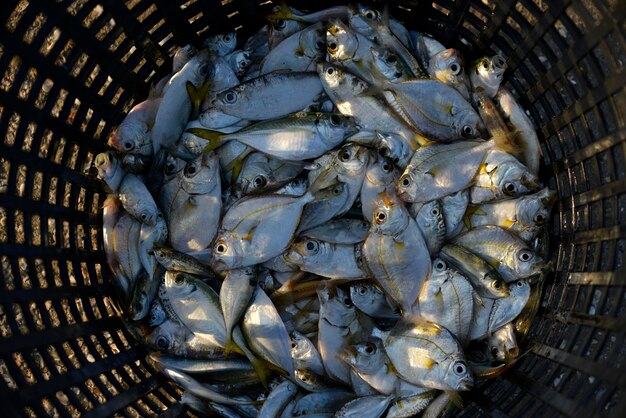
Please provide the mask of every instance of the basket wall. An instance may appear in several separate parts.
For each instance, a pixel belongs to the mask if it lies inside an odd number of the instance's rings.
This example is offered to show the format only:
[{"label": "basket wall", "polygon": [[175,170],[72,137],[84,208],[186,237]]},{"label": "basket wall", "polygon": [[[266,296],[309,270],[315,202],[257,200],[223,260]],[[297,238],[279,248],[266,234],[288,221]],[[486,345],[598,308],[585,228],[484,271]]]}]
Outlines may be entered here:
[{"label": "basket wall", "polygon": [[[146,98],[151,83],[167,74],[176,48],[195,41],[206,26],[212,32],[235,28],[241,40],[260,26],[273,3],[238,0],[105,0],[99,1],[3,0],[0,6],[0,280],[0,403],[2,416],[143,416],[187,414],[177,402],[179,391],[145,361],[146,351],[135,344],[112,307],[114,298],[102,248],[101,208],[105,195],[92,167],[94,156],[105,149],[106,139],[133,104]],[[509,60],[506,83],[530,112],[541,141],[543,158],[542,179],[559,193],[549,233],[548,257],[555,262],[556,272],[547,279],[538,315],[531,329],[527,353],[513,370],[468,394],[462,416],[623,416],[626,406],[624,365],[626,316],[624,253],[626,242],[626,37],[626,2],[619,0],[444,0],[432,1],[390,1],[391,14],[414,28],[421,28],[473,59],[481,51],[504,54]],[[319,8],[334,2],[322,1],[307,6]],[[312,2],[296,1],[295,6]]]}]

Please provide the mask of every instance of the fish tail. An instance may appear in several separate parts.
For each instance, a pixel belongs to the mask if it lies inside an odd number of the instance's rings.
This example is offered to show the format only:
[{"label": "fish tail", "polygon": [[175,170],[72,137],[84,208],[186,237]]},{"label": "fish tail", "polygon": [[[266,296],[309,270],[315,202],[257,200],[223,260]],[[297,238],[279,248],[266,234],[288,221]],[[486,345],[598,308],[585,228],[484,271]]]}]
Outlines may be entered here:
[{"label": "fish tail", "polygon": [[258,358],[253,358],[255,359],[250,359],[252,365],[262,385],[267,389],[269,389],[268,382],[268,376],[270,372],[267,363],[262,360]]},{"label": "fish tail", "polygon": [[229,356],[230,353],[245,354],[241,348],[234,342],[230,336],[229,337],[225,345],[224,352],[225,357]]},{"label": "fish tail", "polygon": [[208,145],[204,148],[203,152],[208,152],[214,150],[220,146],[224,136],[222,133],[202,128],[190,128],[185,131],[209,141]]},{"label": "fish tail", "polygon": [[192,105],[192,114],[191,118],[194,119],[196,118],[199,112],[201,104],[206,96],[210,86],[210,82],[205,81],[198,89],[194,84],[187,80],[186,85],[186,89]]},{"label": "fish tail", "polygon": [[280,0],[274,11],[266,18],[269,20],[298,20],[297,18],[284,0]]}]

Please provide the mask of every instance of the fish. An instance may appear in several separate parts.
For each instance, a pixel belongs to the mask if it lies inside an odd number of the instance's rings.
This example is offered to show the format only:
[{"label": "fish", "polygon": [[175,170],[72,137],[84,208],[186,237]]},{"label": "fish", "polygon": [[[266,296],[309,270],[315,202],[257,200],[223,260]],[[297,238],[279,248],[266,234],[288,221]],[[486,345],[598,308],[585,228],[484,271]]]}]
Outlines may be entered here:
[{"label": "fish", "polygon": [[495,226],[482,226],[471,230],[455,238],[452,243],[463,246],[482,258],[496,269],[501,276],[507,283],[541,274],[546,267],[546,263],[522,240],[518,237],[502,228]]},{"label": "fish", "polygon": [[509,291],[508,284],[503,279],[495,268],[482,258],[468,249],[462,246],[454,244],[446,244],[441,250],[439,257],[445,262],[462,272],[472,285],[480,297],[492,299],[509,296]]},{"label": "fish", "polygon": [[[441,203],[437,199],[423,204],[413,204],[411,210],[413,211],[417,210],[413,216],[428,248],[430,255],[434,256],[438,253],[446,237],[446,226]],[[421,206],[418,210],[415,206]]]},{"label": "fish", "polygon": [[115,273],[113,282],[116,290],[120,295],[122,300],[126,300],[130,291],[130,287],[129,278],[123,274],[118,263],[117,256],[115,250],[115,241],[118,236],[114,233],[116,225],[123,213],[121,202],[113,195],[108,195],[103,205],[103,216],[102,230],[104,249],[107,262],[111,270]]},{"label": "fish", "polygon": [[246,49],[242,50],[237,50],[230,53],[223,58],[227,61],[231,68],[235,73],[237,77],[242,77],[246,72],[252,63],[251,58],[252,50]]},{"label": "fish", "polygon": [[323,277],[339,279],[352,279],[367,278],[367,273],[362,269],[363,261],[359,244],[354,245],[350,244],[343,245],[330,243],[313,239],[307,239],[292,244],[289,250],[284,254],[287,261],[299,266],[302,271],[307,271]]},{"label": "fish", "polygon": [[467,141],[448,144],[439,144],[422,147],[416,151],[397,184],[398,196],[405,201],[413,203],[419,203],[441,198],[464,189],[471,185],[483,162],[489,150],[496,146],[492,140],[483,142],[473,141]]},{"label": "fish", "polygon": [[158,246],[152,249],[152,252],[159,263],[168,270],[182,271],[183,272],[201,276],[215,277],[215,273],[211,270],[209,266],[203,263],[196,258],[187,254],[175,250],[171,248],[160,246]]},{"label": "fish", "polygon": [[235,326],[243,316],[251,300],[257,286],[255,269],[251,267],[228,270],[220,288],[219,296],[220,304],[224,319],[226,330],[226,338],[225,349],[226,353],[230,352],[233,348],[232,331]]},{"label": "fish", "polygon": [[203,359],[215,359],[223,357],[223,349],[207,339],[195,335],[185,326],[181,324],[176,320],[169,318],[155,328],[147,337],[147,344],[154,350],[177,357],[181,357]]},{"label": "fish", "polygon": [[366,264],[378,283],[385,292],[401,309],[404,315],[411,313],[417,300],[422,285],[430,273],[431,267],[430,256],[427,247],[416,223],[410,216],[403,203],[391,195],[384,195],[377,204],[368,235],[363,245],[363,252]]},{"label": "fish", "polygon": [[209,131],[199,128],[191,128],[192,133],[209,140],[206,151],[214,149],[225,141],[234,139],[253,148],[280,159],[297,161],[316,158],[340,144],[349,135],[356,131],[354,120],[350,117],[334,114],[310,113],[296,113],[282,119],[260,122],[244,128],[232,134],[222,134]]},{"label": "fish", "polygon": [[265,360],[278,368],[288,375],[294,377],[294,367],[291,352],[290,340],[288,332],[273,303],[263,290],[257,287],[251,300],[251,302],[243,317],[242,326],[242,330],[252,350]]},{"label": "fish", "polygon": [[160,97],[148,99],[135,105],[116,129],[108,141],[108,145],[120,152],[150,156],[152,155],[152,130],[154,126],[157,113],[162,101]]},{"label": "fish", "polygon": [[535,176],[539,174],[541,152],[537,134],[530,119],[509,90],[501,85],[497,92],[494,101],[501,113],[507,120],[516,135],[517,143],[520,147],[522,151],[518,157],[528,168]]},{"label": "fish", "polygon": [[422,414],[422,418],[441,418],[447,416],[448,414],[454,407],[453,403],[451,399],[451,394],[448,392],[443,392],[436,397],[424,410]]},{"label": "fish", "polygon": [[414,416],[423,411],[425,414],[434,397],[433,391],[425,391],[425,392],[395,400],[387,412],[386,418],[406,418]]},{"label": "fish", "polygon": [[[215,109],[227,115],[250,120],[265,120],[279,118],[300,111],[315,100],[323,91],[319,77],[313,72],[273,72],[248,80],[235,87],[226,90],[219,93],[211,104]],[[298,91],[298,95],[293,95],[293,91]]]},{"label": "fish", "polygon": [[322,24],[318,22],[299,31],[291,35],[273,47],[260,64],[261,69],[260,74],[267,74],[279,70],[302,71],[314,71],[317,60],[321,59],[325,49],[325,31]]},{"label": "fish", "polygon": [[350,72],[328,63],[318,63],[317,70],[325,92],[335,104],[340,113],[353,117],[360,128],[367,131],[389,133],[402,136],[410,145],[413,150],[430,141],[418,134],[404,121],[394,114],[391,108],[375,97],[366,93],[371,90],[368,83]]},{"label": "fish", "polygon": [[[412,44],[409,32],[400,22],[391,16],[385,16],[378,10],[362,4],[357,4],[356,8],[351,13],[348,20],[350,28],[358,32],[372,41],[378,42],[378,33],[375,26],[368,21],[374,21],[378,23],[388,24],[391,31],[400,41],[404,46],[408,47]],[[388,21],[384,22],[385,17]]]},{"label": "fish", "polygon": [[144,269],[141,259],[139,243],[141,232],[142,224],[126,212],[122,212],[111,233],[112,252],[117,262],[116,266],[121,277],[127,280],[121,279],[120,283],[127,282],[129,293],[133,285]]},{"label": "fish", "polygon": [[305,164],[301,162],[284,161],[260,152],[253,152],[246,157],[234,187],[243,195],[256,194],[275,190],[286,184],[296,178],[305,168]]},{"label": "fish", "polygon": [[342,354],[344,360],[356,374],[378,392],[384,395],[390,395],[395,393],[398,385],[398,377],[393,370],[387,357],[381,340],[371,336],[369,339],[358,343],[346,348]]},{"label": "fish", "polygon": [[420,294],[419,299],[420,315],[426,320],[443,326],[455,336],[463,346],[467,345],[472,320],[474,305],[474,290],[471,284],[461,273],[451,268],[440,258],[433,259],[431,276],[426,280]]},{"label": "fish", "polygon": [[286,4],[282,3],[268,16],[268,20],[278,20],[276,19],[292,20],[303,23],[316,23],[322,21],[327,21],[336,18],[344,19],[351,15],[351,9],[349,6],[343,5],[332,6],[322,10],[306,14],[296,9],[287,6]]},{"label": "fish", "polygon": [[398,375],[410,383],[428,388],[444,390],[467,391],[473,386],[473,378],[464,357],[463,350],[458,341],[448,330],[436,324],[425,321],[416,316],[399,321],[391,330],[383,342],[385,350]]},{"label": "fish", "polygon": [[385,134],[378,132],[376,132],[377,139],[375,145],[380,153],[385,157],[391,160],[399,169],[404,170],[409,163],[413,155],[413,151],[410,145],[402,136],[390,134]]},{"label": "fish", "polygon": [[535,194],[522,196],[515,199],[501,200],[481,204],[477,206],[470,206],[465,216],[467,229],[487,225],[493,225],[501,227],[516,234],[523,240],[529,243],[541,233],[549,219],[551,208],[556,199],[556,193],[548,188],[545,188]]},{"label": "fish", "polygon": [[466,189],[461,191],[450,194],[440,199],[444,216],[446,233],[444,239],[449,240],[453,237],[459,234],[463,226],[463,216],[465,215],[469,202],[469,190]]},{"label": "fish", "polygon": [[374,56],[371,51],[377,46],[367,38],[353,31],[339,19],[335,19],[330,22],[326,34],[326,42],[325,47],[330,63],[342,66],[358,77],[368,82],[375,82],[378,77],[384,77],[380,72],[374,61]]},{"label": "fish", "polygon": [[252,371],[253,367],[247,360],[239,359],[218,360],[214,359],[207,360],[201,359],[189,359],[170,356],[155,353],[151,353],[150,358],[155,362],[161,366],[191,374],[202,374],[207,373],[211,374],[220,373],[226,373],[238,371]]},{"label": "fish", "polygon": [[[288,19],[277,19],[271,20],[268,26],[268,52],[272,50],[284,40],[288,38],[292,35],[304,29],[308,26],[306,23]],[[262,56],[265,57],[267,53]]]},{"label": "fish", "polygon": [[348,294],[339,287],[335,287],[324,281],[317,291],[320,303],[318,330],[318,350],[327,375],[332,379],[345,384],[350,384],[350,367],[338,356],[348,344],[347,338],[354,338],[362,331],[361,326],[356,316],[355,308],[350,299]]},{"label": "fish", "polygon": [[155,327],[160,325],[165,322],[168,318],[167,314],[158,298],[153,301],[153,303],[151,307],[148,318],[148,325]]},{"label": "fish", "polygon": [[400,314],[391,307],[384,292],[375,284],[361,281],[350,286],[350,291],[351,299],[355,306],[362,312],[372,317],[377,318],[400,319]]},{"label": "fish", "polygon": [[293,410],[294,416],[318,416],[318,414],[328,413],[330,417],[343,405],[354,398],[354,394],[344,390],[335,390],[332,391],[313,393],[306,395],[299,400],[297,402]]},{"label": "fish", "polygon": [[490,352],[495,359],[507,363],[515,359],[519,356],[519,349],[516,338],[514,325],[511,323],[507,323],[492,334],[489,339],[489,348]]},{"label": "fish", "polygon": [[237,43],[237,36],[236,32],[229,32],[225,33],[222,33],[210,36],[204,41],[204,45],[211,54],[222,57],[234,51],[236,47]]},{"label": "fish", "polygon": [[121,182],[118,193],[118,197],[126,211],[140,222],[153,227],[157,221],[157,217],[159,211],[155,202],[152,196],[143,182],[138,176],[131,174],[126,174]]},{"label": "fish", "polygon": [[471,64],[468,73],[473,96],[474,100],[484,97],[492,98],[496,95],[502,81],[504,73],[508,67],[505,58],[499,54],[494,56],[481,58]]},{"label": "fish", "polygon": [[[198,53],[177,73],[171,79],[170,86],[161,100],[151,132],[153,155],[157,153],[161,148],[167,148],[178,140],[190,117],[194,103],[201,99],[202,86],[209,71],[209,56],[205,53]],[[193,97],[189,96],[188,90],[194,92]]]},{"label": "fish", "polygon": [[295,375],[296,383],[301,387],[306,390],[310,392],[323,392],[330,391],[334,390],[335,386],[335,382],[325,377],[323,373],[319,375],[309,371],[306,369],[295,369]]},{"label": "fish", "polygon": [[431,140],[447,143],[462,139],[476,139],[482,137],[482,133],[485,129],[482,121],[479,115],[468,101],[454,88],[437,80],[411,80],[402,82],[388,83],[383,87],[385,100],[398,116],[418,132]]}]

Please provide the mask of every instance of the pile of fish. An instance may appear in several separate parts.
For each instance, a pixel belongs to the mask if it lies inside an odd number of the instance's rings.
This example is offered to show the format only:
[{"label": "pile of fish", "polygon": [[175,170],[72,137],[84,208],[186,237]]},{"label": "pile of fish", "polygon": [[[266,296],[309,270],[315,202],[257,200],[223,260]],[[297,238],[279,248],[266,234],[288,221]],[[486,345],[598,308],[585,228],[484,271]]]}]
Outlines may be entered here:
[{"label": "pile of fish", "polygon": [[103,210],[105,251],[129,330],[151,349],[154,363],[185,390],[181,401],[191,408],[228,417],[379,417],[438,416],[461,402],[458,392],[470,390],[479,380],[496,377],[514,363],[539,300],[541,281],[549,266],[533,248],[548,219],[556,195],[538,181],[539,145],[532,124],[511,93],[500,85],[508,64],[499,54],[466,63],[460,53],[425,34],[410,30],[387,13],[362,6],[338,6],[308,14],[283,5],[276,7],[267,24],[239,47],[235,33],[212,35],[199,47],[180,47],[173,59],[172,73],[153,86],[149,98],[133,107],[109,141],[113,149],[97,155],[94,164],[110,191]]}]

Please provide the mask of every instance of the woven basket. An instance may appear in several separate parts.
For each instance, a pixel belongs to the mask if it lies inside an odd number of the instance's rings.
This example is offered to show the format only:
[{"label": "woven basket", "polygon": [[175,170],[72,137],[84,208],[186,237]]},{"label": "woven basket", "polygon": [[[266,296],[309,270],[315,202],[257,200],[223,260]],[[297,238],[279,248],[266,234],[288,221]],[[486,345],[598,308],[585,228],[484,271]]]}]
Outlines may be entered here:
[{"label": "woven basket", "polygon": [[[217,0],[108,0],[104,1],[2,0],[0,7],[0,367],[0,416],[173,416],[188,414],[177,401],[181,392],[146,362],[146,351],[133,340],[112,308],[114,295],[102,248],[101,205],[106,195],[91,166],[95,155],[104,150],[107,138],[133,104],[146,98],[151,83],[168,74],[175,49],[201,38],[207,25],[211,33],[234,28],[242,40],[259,27],[273,6],[269,1]],[[550,225],[547,251],[557,270],[546,281],[537,318],[524,345],[528,352],[512,370],[467,394],[462,416],[626,416],[626,375],[624,371],[626,312],[624,253],[626,242],[626,37],[626,0],[447,0],[429,1],[390,1],[390,14],[462,51],[468,60],[484,52],[504,54],[509,64],[505,82],[531,114],[538,131],[543,154],[542,179],[560,195]],[[332,1],[293,1],[293,6],[322,8]]]}]

